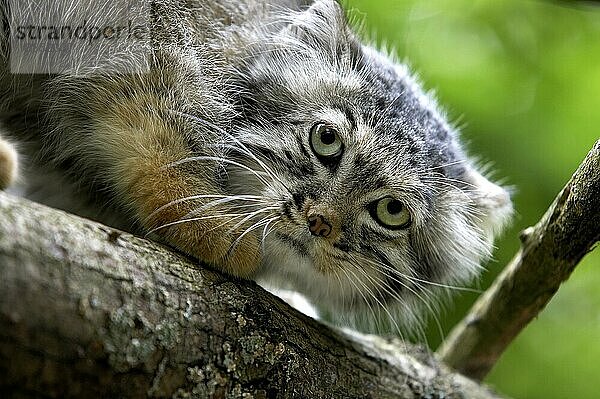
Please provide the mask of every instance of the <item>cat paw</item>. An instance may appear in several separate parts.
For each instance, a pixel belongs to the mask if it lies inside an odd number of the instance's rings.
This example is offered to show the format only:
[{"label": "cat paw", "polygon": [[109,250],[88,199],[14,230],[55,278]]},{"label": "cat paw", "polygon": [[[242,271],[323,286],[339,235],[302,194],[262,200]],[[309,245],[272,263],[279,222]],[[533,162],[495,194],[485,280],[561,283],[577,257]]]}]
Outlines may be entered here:
[{"label": "cat paw", "polygon": [[255,233],[244,234],[246,230],[240,229],[232,232],[224,229],[216,229],[200,238],[189,242],[190,246],[190,251],[200,259],[206,261],[219,269],[237,277],[246,278],[252,278],[259,266],[261,262],[260,240]]},{"label": "cat paw", "polygon": [[261,262],[260,241],[256,234],[248,234],[239,239],[234,239],[227,248],[224,255],[218,262],[223,270],[233,275],[244,278],[251,278],[257,270]]},{"label": "cat paw", "polygon": [[231,226],[222,226],[217,223],[209,223],[205,222],[196,222],[184,223],[159,231],[159,235],[173,246],[211,265],[220,270],[237,277],[246,278],[252,278],[261,264],[261,242],[259,236],[256,232],[247,232],[242,228],[231,229]]},{"label": "cat paw", "polygon": [[3,190],[10,186],[16,179],[17,175],[17,154],[14,148],[8,143],[0,138],[0,190]]}]

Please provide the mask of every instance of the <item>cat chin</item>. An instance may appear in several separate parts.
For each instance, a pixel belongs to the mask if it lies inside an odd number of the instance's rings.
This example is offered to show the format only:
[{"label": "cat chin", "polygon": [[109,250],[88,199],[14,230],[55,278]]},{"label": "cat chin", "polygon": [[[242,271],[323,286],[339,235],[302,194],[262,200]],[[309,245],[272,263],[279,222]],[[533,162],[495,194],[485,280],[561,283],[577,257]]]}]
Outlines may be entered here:
[{"label": "cat chin", "polygon": [[[275,287],[300,293],[309,301],[319,305],[319,309],[327,310],[341,308],[344,300],[343,296],[351,291],[352,287],[340,286],[340,280],[332,273],[324,273],[320,271],[309,254],[300,253],[306,248],[299,249],[293,248],[293,244],[271,234],[267,238],[264,243],[263,261],[256,278],[258,283],[270,290]],[[306,247],[312,250],[312,246],[308,245]]]},{"label": "cat chin", "polygon": [[[366,303],[367,292],[357,292],[357,283],[349,280],[355,276],[346,274],[341,269],[345,266],[341,264],[337,272],[323,273],[315,265],[311,257],[301,254],[299,250],[293,248],[289,241],[278,238],[271,234],[265,239],[263,263],[255,279],[258,284],[306,315],[318,319],[322,318],[337,325],[351,326],[363,332],[378,332],[408,330],[417,320],[415,310],[421,307],[410,299],[402,303],[395,301]],[[306,246],[313,250],[312,246]]]}]

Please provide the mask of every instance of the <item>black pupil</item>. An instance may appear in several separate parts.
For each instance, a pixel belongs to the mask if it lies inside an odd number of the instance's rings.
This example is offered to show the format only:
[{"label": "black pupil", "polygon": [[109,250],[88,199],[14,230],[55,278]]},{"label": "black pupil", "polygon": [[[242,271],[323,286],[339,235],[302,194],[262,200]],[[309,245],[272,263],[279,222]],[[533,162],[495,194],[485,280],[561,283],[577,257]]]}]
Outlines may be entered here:
[{"label": "black pupil", "polygon": [[390,214],[394,215],[399,213],[401,212],[403,207],[401,202],[396,200],[391,200],[393,201],[388,202],[387,206],[387,210]]},{"label": "black pupil", "polygon": [[322,143],[326,145],[330,145],[334,143],[336,139],[336,137],[335,132],[331,130],[333,129],[326,128],[321,132],[320,137]]}]

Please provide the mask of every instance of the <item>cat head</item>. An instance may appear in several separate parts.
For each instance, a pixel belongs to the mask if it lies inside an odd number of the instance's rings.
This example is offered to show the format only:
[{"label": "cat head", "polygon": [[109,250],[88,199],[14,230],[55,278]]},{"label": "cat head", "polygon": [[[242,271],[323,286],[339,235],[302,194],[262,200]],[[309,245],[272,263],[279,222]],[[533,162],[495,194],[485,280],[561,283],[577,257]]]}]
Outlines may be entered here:
[{"label": "cat head", "polygon": [[490,256],[493,240],[511,213],[511,202],[507,192],[481,175],[462,149],[455,130],[448,124],[432,98],[424,93],[405,66],[358,40],[349,27],[342,9],[334,0],[319,0],[307,9],[289,16],[277,30],[263,31],[264,37],[249,45],[248,55],[236,71],[240,114],[232,129],[238,149],[229,153],[265,176],[252,184],[244,170],[229,170],[231,184],[240,194],[252,187],[276,209],[263,222],[263,278],[276,280],[302,292],[333,319],[368,329],[376,328],[380,316],[409,323],[418,317],[417,303],[425,302],[428,307],[430,294],[438,286],[465,284],[478,274],[480,264]]}]

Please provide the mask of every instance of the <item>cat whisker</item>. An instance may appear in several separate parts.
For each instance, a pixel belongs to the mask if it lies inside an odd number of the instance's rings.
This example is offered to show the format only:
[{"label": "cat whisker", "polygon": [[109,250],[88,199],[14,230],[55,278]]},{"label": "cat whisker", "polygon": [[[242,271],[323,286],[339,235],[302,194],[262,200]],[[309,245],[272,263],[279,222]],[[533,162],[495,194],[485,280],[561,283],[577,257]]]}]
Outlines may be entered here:
[{"label": "cat whisker", "polygon": [[[381,279],[377,280],[371,276],[367,276],[371,280],[378,295],[385,293],[391,297],[394,300],[401,304],[405,310],[407,312],[412,316],[418,316],[412,309],[407,301],[401,297],[398,293],[394,293],[386,282],[382,281]],[[423,342],[427,344],[427,338],[424,329],[417,323],[413,325],[413,329],[416,325],[416,332],[417,332],[419,341]],[[395,319],[391,320],[393,321],[400,336],[403,341],[405,339],[400,330]],[[390,314],[388,309],[388,314],[390,318],[394,317]],[[425,301],[424,298],[420,300]]]},{"label": "cat whisker", "polygon": [[[394,299],[403,304],[406,302],[396,293],[392,292],[385,282],[380,278],[377,279],[364,270],[364,267],[361,267],[360,263],[359,263],[357,258],[351,255],[351,264],[357,271],[361,273],[372,283],[378,294],[381,294],[380,288],[385,290],[387,294],[388,294]],[[381,304],[380,300],[377,302]]]},{"label": "cat whisker", "polygon": [[344,273],[346,280],[352,284],[363,299],[364,302],[367,306],[372,316],[372,319],[375,323],[375,328],[377,329],[379,328],[378,323],[380,321],[376,314],[374,309],[371,304],[371,303],[365,296],[362,289],[355,283],[354,279],[360,281],[354,273],[352,273],[352,277],[347,273],[352,272],[343,267],[339,269]]},{"label": "cat whisker", "polygon": [[190,196],[171,201],[161,206],[155,210],[149,215],[145,219],[146,221],[150,220],[159,213],[164,210],[172,206],[188,201],[200,199],[218,198],[219,199],[227,199],[231,201],[249,201],[261,203],[262,202],[268,202],[262,198],[264,197],[254,196],[250,196],[246,195],[244,196],[238,195],[234,196],[228,195],[194,195]]},{"label": "cat whisker", "polygon": [[437,178],[441,180],[455,182],[461,184],[471,187],[475,188],[479,187],[477,185],[467,181],[446,176],[443,174],[439,172],[433,172],[435,173],[425,175],[424,178],[430,179],[434,179]]},{"label": "cat whisker", "polygon": [[[401,330],[395,318],[391,313],[387,307],[379,300],[377,296],[365,282],[361,279],[356,279],[372,299],[376,301],[378,305],[378,310],[380,314],[382,308],[385,311],[389,319],[393,324],[394,332],[400,335],[401,339],[404,340]],[[348,263],[359,273],[360,273],[369,280],[377,290],[379,285],[374,281],[371,276],[352,262]],[[357,276],[351,270],[347,270],[355,277]],[[362,292],[358,287],[357,289]],[[370,302],[365,299],[365,301]]]},{"label": "cat whisker", "polygon": [[264,184],[268,186],[269,182],[264,179],[264,175],[271,177],[268,173],[264,172],[260,172],[253,169],[245,165],[235,161],[226,158],[213,156],[194,156],[186,158],[171,163],[165,166],[172,167],[180,165],[186,163],[198,161],[215,161],[233,165],[241,168],[249,172],[255,176]]},{"label": "cat whisker", "polygon": [[[341,314],[344,318],[341,320],[344,324],[348,324],[348,321],[346,317],[346,301],[345,288],[343,284],[339,274],[339,270],[337,268],[333,268],[331,271],[336,278],[341,292],[339,304],[339,306],[340,304],[342,309]],[[330,292],[328,289],[328,294],[330,294]]]},{"label": "cat whisker", "polygon": [[[380,310],[382,305],[371,290],[369,286],[365,283],[364,279],[370,277],[363,271],[356,267],[350,262],[350,266],[353,266],[346,271],[354,277],[350,280],[354,287],[360,292],[363,299],[370,307],[374,305],[372,301],[373,300],[378,303],[377,312],[378,314],[376,320],[377,323],[381,323]],[[381,327],[376,325],[376,328],[378,329]],[[369,299],[364,295],[365,293]],[[374,311],[373,313],[374,317],[375,315]],[[373,310],[376,308],[374,306]]]},{"label": "cat whisker", "polygon": [[227,234],[228,234],[232,232],[236,229],[241,226],[247,221],[260,214],[260,213],[269,212],[272,210],[279,209],[276,207],[268,207],[250,213],[240,221],[230,228],[227,232]]},{"label": "cat whisker", "polygon": [[449,182],[443,180],[435,179],[425,178],[421,181],[431,184],[432,188],[437,191],[443,191],[439,189],[441,188],[436,187],[436,184],[442,186],[443,188],[452,190],[463,194],[464,194],[466,197],[468,193],[474,191],[472,190],[465,190]]},{"label": "cat whisker", "polygon": [[[222,227],[231,222],[231,220],[225,220],[225,221],[219,224],[218,225],[211,228],[205,232],[202,236],[203,237],[207,234],[221,227]],[[244,214],[241,216],[245,215],[247,214]]]},{"label": "cat whisker", "polygon": [[289,191],[287,187],[270,169],[266,164],[262,161],[239,140],[230,133],[224,129],[206,120],[195,115],[180,111],[170,109],[169,111],[173,112],[181,116],[189,118],[194,121],[201,123],[207,126],[216,130],[233,141],[240,146],[244,153],[252,158],[262,168],[264,172],[268,173],[270,177],[274,180],[279,182],[284,187]]},{"label": "cat whisker", "polygon": [[418,278],[413,276],[409,276],[399,272],[390,268],[387,270],[394,273],[401,278],[405,278],[412,282],[417,283],[418,286],[423,287],[423,285],[428,285],[441,288],[457,291],[473,293],[481,294],[484,291],[468,287],[455,286],[447,284],[438,283]]},{"label": "cat whisker", "polygon": [[[220,147],[240,152],[247,155],[250,153],[253,160],[258,161],[258,156],[252,152],[248,145],[243,144],[243,148],[229,144],[219,144]],[[291,191],[283,181],[277,177],[275,172],[267,165],[262,161],[264,165],[259,165],[272,179],[282,185],[287,191],[291,193]],[[243,142],[240,140],[238,141],[241,143]]]},{"label": "cat whisker", "polygon": [[[248,215],[248,213],[238,213],[236,214],[220,214],[210,215],[198,217],[189,218],[185,218],[175,221],[167,223],[149,230],[145,235],[145,237],[159,230],[181,224],[186,223],[197,221],[207,220],[221,218],[234,218],[244,217]],[[226,221],[224,224],[228,223],[230,221]]]},{"label": "cat whisker", "polygon": [[[385,273],[386,277],[391,279],[412,293],[416,297],[426,306],[428,310],[433,316],[439,332],[441,337],[444,336],[442,327],[440,322],[436,315],[436,313],[432,307],[428,298],[424,298],[421,294],[407,284],[400,280],[395,277],[396,276],[409,278],[409,276],[401,274],[401,273],[389,265],[384,264],[383,262],[370,260],[369,258],[364,260],[372,264],[377,268],[381,268],[385,271],[392,272],[392,275]],[[390,288],[386,288],[386,290],[393,298],[402,302],[399,294],[391,292]],[[383,282],[383,286],[387,286],[387,283]],[[352,257],[356,262],[358,260],[352,256]]]},{"label": "cat whisker", "polygon": [[465,159],[460,159],[462,160],[458,160],[450,162],[440,165],[428,168],[421,169],[417,172],[423,173],[421,172],[426,172],[438,169],[441,169],[450,166],[458,165],[459,164],[465,163],[468,161]]},{"label": "cat whisker", "polygon": [[[428,175],[420,177],[424,181],[430,182],[445,183],[458,190],[466,192],[474,192],[478,191],[478,187],[471,183],[464,181],[456,179],[450,178],[440,175]],[[460,185],[463,185],[470,188],[466,189],[452,184],[452,183],[456,183]]]},{"label": "cat whisker", "polygon": [[280,220],[276,220],[271,227],[270,231],[269,229],[268,229],[271,222],[267,223],[264,228],[261,240],[261,249],[264,254],[265,250],[265,241],[269,234],[271,234],[274,230],[275,226],[280,222]]},{"label": "cat whisker", "polygon": [[231,253],[237,246],[243,237],[249,233],[257,228],[262,227],[265,223],[267,224],[272,221],[277,219],[278,217],[276,216],[269,219],[265,218],[255,223],[238,236],[238,237],[230,246],[227,253],[229,257]]},{"label": "cat whisker", "polygon": [[404,278],[412,282],[416,282],[422,284],[453,290],[465,292],[476,293],[481,294],[483,291],[468,287],[458,286],[433,282],[431,281],[408,275],[384,263],[372,260],[366,259],[367,262],[375,263],[378,267],[382,267],[385,271],[389,271],[402,278]]},{"label": "cat whisker", "polygon": [[[227,204],[237,200],[234,198],[224,198],[211,201],[191,211],[183,217],[183,218],[192,217],[200,213],[216,206]],[[231,206],[230,208],[233,212],[241,208],[266,207],[274,207],[271,201],[262,200],[264,201],[255,201],[250,203],[239,205]]]}]

